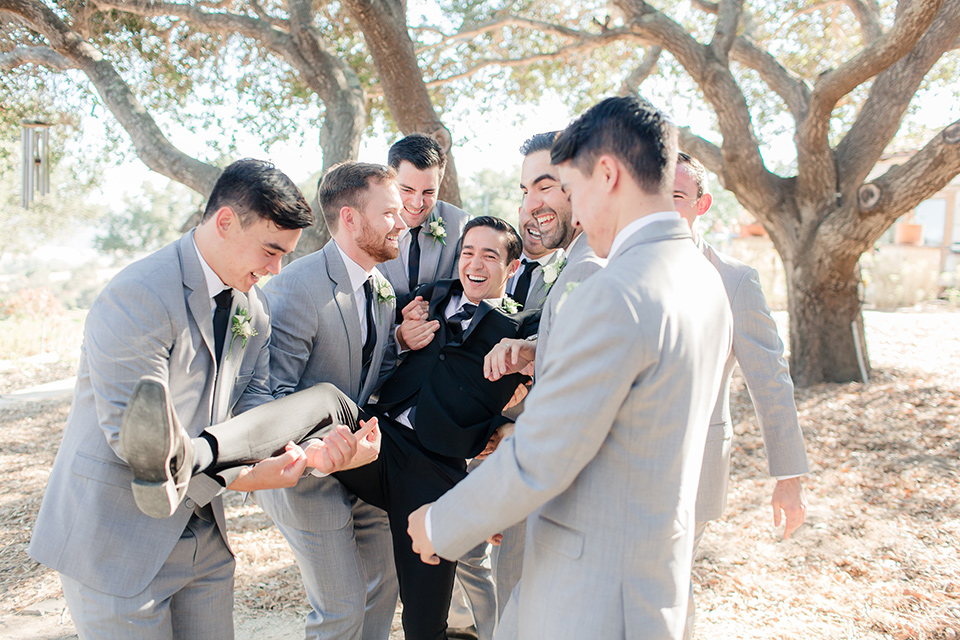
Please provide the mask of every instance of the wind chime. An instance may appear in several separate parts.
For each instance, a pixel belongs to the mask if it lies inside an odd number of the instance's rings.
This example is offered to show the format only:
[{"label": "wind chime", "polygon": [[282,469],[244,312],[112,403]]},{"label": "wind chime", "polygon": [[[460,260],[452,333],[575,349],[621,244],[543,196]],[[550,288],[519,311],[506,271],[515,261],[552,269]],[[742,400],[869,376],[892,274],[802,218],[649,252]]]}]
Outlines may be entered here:
[{"label": "wind chime", "polygon": [[21,120],[21,126],[23,191],[22,192],[21,205],[24,209],[28,209],[38,191],[40,196],[48,194],[50,187],[49,123],[33,120]]}]

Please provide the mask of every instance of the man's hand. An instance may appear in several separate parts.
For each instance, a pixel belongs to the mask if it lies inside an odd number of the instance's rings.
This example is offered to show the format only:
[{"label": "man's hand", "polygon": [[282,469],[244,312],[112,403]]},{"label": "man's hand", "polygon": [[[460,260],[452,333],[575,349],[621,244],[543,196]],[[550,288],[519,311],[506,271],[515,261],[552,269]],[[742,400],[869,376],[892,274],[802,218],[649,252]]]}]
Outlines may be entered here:
[{"label": "man's hand", "polygon": [[806,501],[804,496],[800,477],[777,481],[772,498],[772,503],[775,527],[780,527],[782,514],[784,516],[785,524],[783,539],[788,539],[798,527],[804,523],[805,519]]},{"label": "man's hand", "polygon": [[[349,468],[358,451],[358,441],[364,441],[376,428],[377,424],[375,420],[370,420],[354,435],[346,425],[339,425],[320,441],[311,443],[306,450],[307,466],[313,467],[322,473],[329,474]],[[376,448],[379,452],[379,431],[376,436]],[[363,463],[366,464],[377,457],[372,458]]]},{"label": "man's hand", "polygon": [[536,341],[518,339],[504,338],[484,357],[484,376],[491,381],[495,381],[506,375],[517,373],[533,374],[532,370],[536,349]]},{"label": "man's hand", "polygon": [[373,462],[378,458],[381,446],[381,432],[379,431],[377,418],[373,417],[368,421],[360,421],[361,428],[355,435],[358,440],[357,451],[353,458],[344,468],[344,470],[357,468]]},{"label": "man's hand", "polygon": [[428,320],[429,312],[429,306],[421,296],[417,296],[409,303],[404,308],[402,312],[402,321],[396,332],[396,338],[401,350],[418,350],[426,346],[433,340],[434,335],[441,325],[438,320]]},{"label": "man's hand", "polygon": [[291,442],[286,445],[285,452],[277,456],[265,459],[254,465],[243,469],[238,477],[227,488],[242,492],[259,490],[294,487],[307,466],[307,457],[303,449]]},{"label": "man's hand", "polygon": [[520,383],[516,389],[512,397],[504,407],[502,411],[506,411],[520,404],[529,393],[529,386],[525,383]]},{"label": "man's hand", "polygon": [[429,503],[422,506],[410,514],[408,518],[408,527],[407,531],[412,541],[412,548],[414,552],[420,555],[422,561],[427,564],[436,565],[440,563],[440,558],[435,554],[432,543],[429,539],[426,533],[425,523],[427,510],[433,503]]},{"label": "man's hand", "polygon": [[507,423],[497,428],[497,429],[493,434],[482,452],[473,458],[476,460],[483,460],[495,451],[502,440],[512,434],[514,430],[514,423]]}]

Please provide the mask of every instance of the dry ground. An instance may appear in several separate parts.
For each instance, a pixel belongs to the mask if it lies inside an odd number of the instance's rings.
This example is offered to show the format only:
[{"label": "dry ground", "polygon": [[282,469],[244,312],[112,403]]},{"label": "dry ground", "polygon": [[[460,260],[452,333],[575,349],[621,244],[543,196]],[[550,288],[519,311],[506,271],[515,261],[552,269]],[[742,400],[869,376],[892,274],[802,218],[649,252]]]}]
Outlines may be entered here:
[{"label": "dry ground", "polygon": [[[960,312],[928,304],[921,312],[867,313],[866,321],[874,373],[870,384],[822,385],[796,394],[813,472],[805,481],[809,506],[807,522],[790,541],[781,541],[772,526],[769,502],[773,481],[768,478],[760,433],[741,379],[734,381],[736,447],[730,499],[724,518],[709,527],[695,571],[698,612],[697,638],[786,638],[791,639],[956,638],[960,624]],[[67,615],[61,626],[56,575],[30,560],[24,552],[69,403],[46,402],[0,411],[5,436],[0,444],[0,484],[0,636],[15,638],[70,638],[73,632]],[[234,547],[238,553],[236,609],[240,638],[298,638],[306,605],[298,573],[283,539],[260,510],[232,495],[227,503]],[[0,390],[11,390],[7,372],[0,372]],[[41,371],[29,377],[34,384],[47,381]]]}]

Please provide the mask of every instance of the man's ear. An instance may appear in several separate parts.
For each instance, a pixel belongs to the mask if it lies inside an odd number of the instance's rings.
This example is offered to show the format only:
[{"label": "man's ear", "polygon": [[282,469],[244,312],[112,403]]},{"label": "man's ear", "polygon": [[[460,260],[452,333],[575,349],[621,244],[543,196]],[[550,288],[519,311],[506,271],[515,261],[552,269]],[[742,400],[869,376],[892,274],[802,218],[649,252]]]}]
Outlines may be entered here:
[{"label": "man's ear", "polygon": [[521,262],[518,258],[508,265],[508,278],[513,277],[518,270],[520,266]]},{"label": "man's ear", "polygon": [[713,199],[712,194],[708,193],[704,193],[698,201],[697,204],[697,216],[701,216],[705,214],[710,208],[712,204]]},{"label": "man's ear", "polygon": [[342,206],[339,213],[340,217],[340,223],[341,227],[350,232],[353,233],[357,226],[357,221],[356,217],[358,213],[356,210],[349,206]]},{"label": "man's ear", "polygon": [[602,179],[605,189],[608,193],[614,190],[618,184],[621,174],[621,170],[620,163],[611,155],[605,154],[600,156],[597,160],[594,168],[594,172],[600,171],[600,178]]},{"label": "man's ear", "polygon": [[239,218],[233,209],[228,206],[223,206],[215,212],[214,217],[215,227],[219,236],[222,238],[226,236],[232,226],[239,225]]}]

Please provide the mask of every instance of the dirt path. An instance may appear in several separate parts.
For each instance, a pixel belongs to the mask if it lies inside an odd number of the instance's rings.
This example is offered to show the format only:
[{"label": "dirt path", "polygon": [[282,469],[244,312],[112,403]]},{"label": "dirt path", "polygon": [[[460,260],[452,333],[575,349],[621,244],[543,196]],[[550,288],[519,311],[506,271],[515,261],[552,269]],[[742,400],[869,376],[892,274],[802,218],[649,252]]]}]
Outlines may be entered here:
[{"label": "dirt path", "polygon": [[[735,378],[733,402],[736,446],[729,504],[724,517],[708,529],[694,573],[698,608],[697,638],[873,639],[878,638],[954,639],[960,631],[960,333],[960,313],[928,306],[923,312],[866,313],[866,327],[875,372],[870,384],[824,385],[797,393],[813,473],[805,480],[810,507],[807,522],[790,541],[782,542],[773,527],[768,500],[774,483],[767,475],[762,442],[742,379]],[[76,637],[68,616],[63,616],[57,577],[25,556],[25,548],[69,403],[54,400],[0,408],[4,437],[0,449],[0,480],[5,488],[0,503],[0,637],[27,640]],[[227,498],[232,541],[238,553],[235,614],[238,640],[299,639],[306,605],[297,568],[283,539],[258,507],[242,504],[236,494]]]}]

